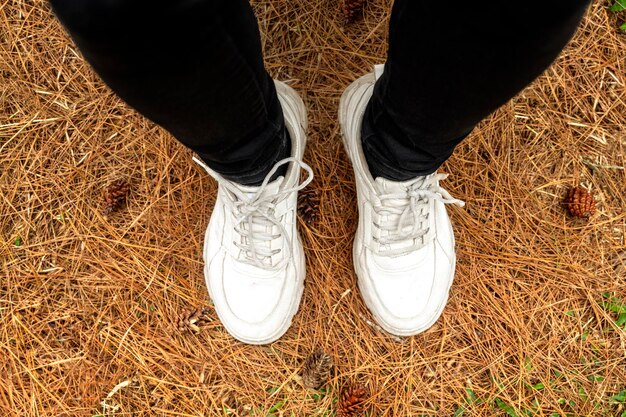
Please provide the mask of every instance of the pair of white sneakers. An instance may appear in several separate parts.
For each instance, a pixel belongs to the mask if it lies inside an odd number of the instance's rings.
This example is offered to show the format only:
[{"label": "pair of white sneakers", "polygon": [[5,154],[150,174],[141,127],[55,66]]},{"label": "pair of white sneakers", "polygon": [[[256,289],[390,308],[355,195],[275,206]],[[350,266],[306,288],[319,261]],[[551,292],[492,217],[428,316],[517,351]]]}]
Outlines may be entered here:
[{"label": "pair of white sneakers", "polygon": [[[292,143],[292,157],[278,162],[260,187],[248,187],[226,180],[198,159],[194,158],[218,183],[218,195],[204,241],[205,279],[216,311],[224,326],[234,338],[246,343],[261,345],[276,341],[288,330],[300,304],[305,278],[305,257],[298,233],[296,215],[298,191],[306,187],[314,177],[311,168],[302,161],[306,140],[307,117],[304,103],[295,91],[283,83],[276,81],[276,87]],[[438,185],[445,175],[433,174],[401,183],[371,176],[361,146],[361,122],[375,83],[384,67],[378,65],[373,72],[359,79],[346,89],[341,99],[339,116],[346,150],[353,164],[358,196],[359,222],[353,249],[353,260],[360,290],[366,304],[382,328],[397,336],[410,336],[424,331],[434,324],[443,311],[454,276],[456,260],[454,246],[454,237],[445,204],[462,204]],[[270,183],[270,179],[280,167],[288,164],[287,173]],[[308,172],[308,178],[301,183],[301,170]]]}]

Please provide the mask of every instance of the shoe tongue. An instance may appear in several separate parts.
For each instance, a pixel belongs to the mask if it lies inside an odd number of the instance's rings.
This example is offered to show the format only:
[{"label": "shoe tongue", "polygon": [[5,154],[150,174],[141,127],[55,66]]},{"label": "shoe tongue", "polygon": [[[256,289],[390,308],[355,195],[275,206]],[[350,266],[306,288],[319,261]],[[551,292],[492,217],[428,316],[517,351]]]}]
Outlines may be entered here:
[{"label": "shoe tongue", "polygon": [[[284,181],[284,177],[281,176],[272,182],[266,185],[265,189],[260,197],[277,194],[280,190],[280,188]],[[253,198],[258,192],[261,186],[247,186],[239,184],[234,183],[235,187],[244,193],[248,198]]]},{"label": "shoe tongue", "polygon": [[[275,196],[279,192],[284,181],[284,177],[281,176],[272,182],[266,185],[261,195],[257,196],[257,194],[261,187],[259,186],[246,186],[234,183],[235,187],[241,191],[250,199],[257,197],[257,200],[267,196],[268,197]],[[250,224],[244,224],[243,227],[247,229],[251,226],[250,234],[259,236],[264,235],[264,236],[273,235],[276,233],[275,226],[267,221],[266,219],[258,218]],[[254,242],[257,248],[270,252],[275,249],[270,241],[256,239]],[[269,258],[263,262],[270,266],[271,264],[271,260]],[[267,198],[270,200],[273,198]],[[249,240],[247,243],[251,243]]]},{"label": "shoe tongue", "polygon": [[[379,177],[375,180],[374,185],[379,196],[388,195],[397,195],[401,198],[386,198],[383,203],[385,207],[404,210],[408,207],[409,201],[408,190],[416,183],[425,177],[420,177],[407,181],[393,181]],[[414,239],[411,238],[388,243],[384,245],[388,250],[393,251],[401,252],[414,246]],[[396,228],[400,219],[402,214],[389,212],[386,214],[382,214],[378,222],[389,224]],[[409,234],[413,231],[415,223],[415,217],[411,215],[404,219],[401,232]],[[381,236],[388,238],[391,234],[396,234],[392,231],[381,231]],[[393,261],[397,262],[395,256]]]},{"label": "shoe tongue", "polygon": [[411,180],[402,182],[398,182],[390,180],[380,177],[376,178],[374,183],[377,193],[382,194],[390,194],[406,192],[407,188],[414,184],[416,182],[416,178]]}]

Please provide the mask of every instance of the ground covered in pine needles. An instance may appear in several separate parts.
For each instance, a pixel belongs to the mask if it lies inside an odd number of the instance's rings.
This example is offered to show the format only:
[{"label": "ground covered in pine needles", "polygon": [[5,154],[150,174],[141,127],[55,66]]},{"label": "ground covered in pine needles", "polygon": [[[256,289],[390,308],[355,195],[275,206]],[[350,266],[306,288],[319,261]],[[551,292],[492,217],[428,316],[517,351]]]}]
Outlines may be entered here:
[{"label": "ground covered in pine needles", "polygon": [[[516,98],[482,123],[442,169],[452,174],[444,186],[468,206],[450,208],[458,249],[458,272],[448,306],[439,322],[426,334],[401,340],[378,329],[359,296],[349,254],[357,221],[353,175],[341,145],[336,114],[341,92],[350,82],[384,59],[390,0],[371,1],[362,19],[346,27],[335,2],[312,0],[254,0],[270,73],[301,91],[310,110],[310,143],[305,158],[318,175],[313,185],[319,194],[318,221],[301,225],[309,270],[303,302],[292,328],[281,341],[265,347],[246,346],[231,339],[217,319],[206,292],[201,263],[202,238],[215,197],[216,184],[191,161],[189,152],[114,96],[91,71],[42,1],[6,0],[0,6],[0,416],[207,416],[222,415],[331,416],[343,385],[360,384],[370,393],[364,404],[371,416],[623,415],[626,397],[626,256],[625,251],[626,36],[617,29],[621,21],[601,3],[594,3],[574,40],[554,66]],[[320,390],[306,390],[299,375],[302,362],[318,347],[329,354],[335,364],[329,380]],[[570,188],[583,184],[598,202],[597,212],[587,221],[568,217],[561,203]],[[131,184],[127,202],[119,211],[103,215],[102,189],[120,177]]]}]

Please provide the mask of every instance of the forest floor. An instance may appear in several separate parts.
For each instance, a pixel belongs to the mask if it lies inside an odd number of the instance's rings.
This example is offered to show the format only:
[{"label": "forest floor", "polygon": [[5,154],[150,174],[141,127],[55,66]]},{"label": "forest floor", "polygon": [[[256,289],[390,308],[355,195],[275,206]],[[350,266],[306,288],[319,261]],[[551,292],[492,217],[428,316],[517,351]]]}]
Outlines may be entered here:
[{"label": "forest floor", "polygon": [[[385,59],[390,0],[371,1],[362,20],[345,27],[335,3],[316,0],[259,0],[252,2],[259,18],[268,71],[301,92],[310,112],[309,144],[305,158],[318,175],[313,185],[320,194],[319,221],[310,225],[300,222],[309,271],[302,305],[289,332],[279,342],[259,348],[235,342],[220,324],[208,297],[203,277],[202,240],[215,198],[216,183],[191,161],[191,153],[115,97],[93,73],[42,1],[0,1],[0,416],[207,416],[221,415],[330,416],[343,385],[359,382],[372,394],[366,405],[370,416],[560,416],[624,416],[626,396],[626,171],[626,36],[618,28],[620,21],[602,2],[594,2],[575,37],[556,63],[529,87],[479,125],[441,170],[452,175],[442,185],[468,206],[449,208],[457,241],[458,271],[445,312],[435,327],[411,339],[392,337],[376,327],[358,292],[350,254],[357,221],[353,174],[341,144],[337,116],[338,99],[347,85]],[[303,361],[316,347],[327,351],[336,363],[331,379],[321,391],[306,390],[298,376]],[[598,212],[586,221],[569,217],[561,204],[567,191],[578,184],[587,187],[598,202]],[[102,212],[102,189],[120,176],[131,181],[128,205],[107,217]],[[207,307],[209,320],[198,334],[179,331],[178,317],[186,308]]]}]

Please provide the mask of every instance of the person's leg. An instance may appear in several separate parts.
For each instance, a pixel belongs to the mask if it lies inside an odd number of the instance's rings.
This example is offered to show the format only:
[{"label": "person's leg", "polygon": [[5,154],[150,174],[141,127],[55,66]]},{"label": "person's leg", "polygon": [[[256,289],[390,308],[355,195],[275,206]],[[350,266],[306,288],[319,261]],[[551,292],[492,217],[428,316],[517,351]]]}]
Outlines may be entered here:
[{"label": "person's leg", "polygon": [[[217,314],[226,329],[240,341],[256,344],[272,343],[287,331],[296,312],[302,295],[305,273],[304,252],[298,236],[296,214],[298,192],[312,180],[312,170],[302,161],[306,140],[306,108],[297,93],[287,85],[271,79],[264,68],[257,23],[247,0],[51,0],[54,10],[65,25],[86,58],[113,91],[144,115],[170,131],[177,139],[197,152],[201,160],[194,158],[218,182],[218,192],[204,240],[205,280]],[[301,184],[301,168],[308,172],[309,178]]]},{"label": "person's leg", "polygon": [[52,8],[91,65],[114,92],[145,116],[169,131],[180,141],[193,150],[214,170],[230,180],[249,185],[260,184],[276,162],[290,155],[290,141],[285,130],[283,115],[273,82],[264,67],[258,26],[248,0],[51,0]]},{"label": "person's leg", "polygon": [[372,176],[402,181],[432,173],[451,155],[456,145],[469,134],[476,124],[510,99],[543,72],[559,54],[573,34],[588,4],[588,0],[576,0],[565,2],[531,0],[520,3],[464,2],[441,2],[430,0],[396,0],[391,15],[388,58],[383,75],[377,82],[363,121],[363,147]]},{"label": "person's leg", "polygon": [[382,327],[393,334],[407,336],[423,332],[436,322],[444,310],[455,274],[456,260],[453,228],[445,207],[449,204],[463,205],[438,184],[446,175],[434,173],[480,120],[502,105],[543,71],[559,53],[573,33],[588,1],[576,0],[566,5],[533,1],[522,3],[493,5],[482,2],[453,3],[430,0],[396,0],[391,18],[389,56],[381,76],[382,67],[356,81],[344,92],[340,105],[340,119],[344,143],[354,167],[360,217],[354,244],[354,266],[364,301]]}]

